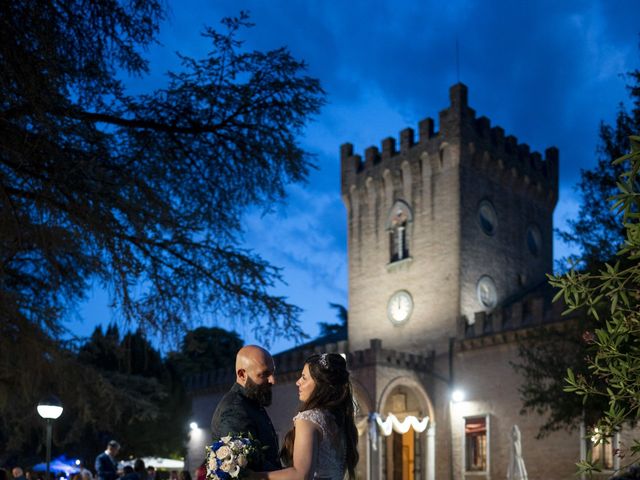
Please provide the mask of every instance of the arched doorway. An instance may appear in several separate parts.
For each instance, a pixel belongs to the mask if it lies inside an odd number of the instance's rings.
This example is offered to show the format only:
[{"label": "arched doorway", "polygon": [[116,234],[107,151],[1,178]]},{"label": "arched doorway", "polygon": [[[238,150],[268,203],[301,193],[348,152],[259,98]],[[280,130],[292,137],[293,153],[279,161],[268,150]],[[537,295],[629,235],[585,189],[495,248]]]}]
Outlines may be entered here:
[{"label": "arched doorway", "polygon": [[[380,477],[390,480],[434,480],[434,441],[435,425],[431,422],[434,417],[432,405],[426,393],[420,384],[412,378],[406,377],[399,377],[390,382],[382,393],[379,404],[379,411],[382,417],[388,421],[390,413],[395,419],[396,427],[381,439]],[[411,424],[417,425],[420,420],[424,421],[425,416],[430,418],[425,431],[423,426],[418,432]]]},{"label": "arched doorway", "polygon": [[[385,478],[392,480],[416,480],[416,477],[421,478],[419,467],[421,463],[420,441],[416,437],[416,433],[412,428],[408,432],[401,434],[394,431],[386,438],[385,453],[386,451],[385,459],[386,463],[385,468],[386,473]],[[418,469],[416,472],[416,458],[417,460]]]}]

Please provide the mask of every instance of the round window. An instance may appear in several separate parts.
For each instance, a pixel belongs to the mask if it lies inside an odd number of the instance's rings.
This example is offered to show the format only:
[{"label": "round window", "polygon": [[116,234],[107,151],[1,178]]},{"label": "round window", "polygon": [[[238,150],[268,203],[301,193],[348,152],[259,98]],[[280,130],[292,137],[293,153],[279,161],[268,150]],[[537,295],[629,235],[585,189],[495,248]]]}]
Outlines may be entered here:
[{"label": "round window", "polygon": [[481,227],[484,233],[490,236],[494,235],[497,227],[497,217],[496,212],[494,207],[490,201],[485,199],[480,202],[478,209],[478,220]]},{"label": "round window", "polygon": [[541,251],[542,239],[541,232],[538,226],[534,224],[530,224],[527,229],[526,238],[527,246],[529,251],[534,257],[538,257]]},{"label": "round window", "polygon": [[479,302],[484,308],[488,308],[490,309],[495,307],[497,303],[497,291],[495,283],[491,277],[485,275],[481,277],[478,281],[477,286],[477,297]]}]

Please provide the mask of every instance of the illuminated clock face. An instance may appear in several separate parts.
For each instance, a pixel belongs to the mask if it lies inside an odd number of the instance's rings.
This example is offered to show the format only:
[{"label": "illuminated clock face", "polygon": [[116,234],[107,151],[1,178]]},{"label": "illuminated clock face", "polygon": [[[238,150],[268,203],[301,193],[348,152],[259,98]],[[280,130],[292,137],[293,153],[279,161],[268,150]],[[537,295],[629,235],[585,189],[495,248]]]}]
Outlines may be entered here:
[{"label": "illuminated clock face", "polygon": [[491,277],[484,275],[479,280],[476,287],[478,302],[485,308],[491,309],[495,307],[497,303],[497,291],[495,283]]},{"label": "illuminated clock face", "polygon": [[390,320],[395,324],[401,324],[405,322],[410,318],[413,308],[413,301],[410,293],[404,290],[401,290],[394,293],[389,299],[387,307],[387,313]]}]

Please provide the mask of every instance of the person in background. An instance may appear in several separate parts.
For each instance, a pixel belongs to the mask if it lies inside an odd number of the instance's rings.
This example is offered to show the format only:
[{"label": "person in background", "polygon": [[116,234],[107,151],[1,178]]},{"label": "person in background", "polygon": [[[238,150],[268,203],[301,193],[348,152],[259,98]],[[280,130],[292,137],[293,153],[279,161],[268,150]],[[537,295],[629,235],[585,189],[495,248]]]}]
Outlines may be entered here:
[{"label": "person in background", "polygon": [[156,471],[154,466],[151,465],[147,467],[147,474],[148,480],[155,480],[156,478]]},{"label": "person in background", "polygon": [[112,440],[108,442],[106,450],[96,457],[95,464],[96,475],[98,480],[117,480],[118,476],[117,462],[116,457],[120,449],[120,445],[117,441]]},{"label": "person in background", "polygon": [[[79,480],[93,480],[93,475],[91,471],[86,468],[84,461],[80,461],[79,466],[78,464],[79,470],[78,474],[79,473],[81,477],[81,479]],[[28,478],[27,478],[27,480],[32,480]]]},{"label": "person in background", "polygon": [[12,469],[12,475],[14,480],[26,480],[23,469],[21,467],[17,466]]},{"label": "person in background", "polygon": [[0,468],[0,480],[9,480],[9,475],[5,469],[4,468]]},{"label": "person in background", "polygon": [[140,458],[139,458],[135,460],[133,468],[138,477],[138,480],[148,480],[148,475],[146,467],[144,461]]},{"label": "person in background", "polygon": [[138,475],[130,465],[126,465],[123,469],[123,474],[120,478],[120,480],[138,480]]},{"label": "person in background", "polygon": [[178,472],[173,470],[171,471],[170,472],[170,480],[178,480]]},{"label": "person in background", "polygon": [[178,476],[178,480],[192,480],[192,478],[189,471],[185,470],[181,471],[180,471]]}]

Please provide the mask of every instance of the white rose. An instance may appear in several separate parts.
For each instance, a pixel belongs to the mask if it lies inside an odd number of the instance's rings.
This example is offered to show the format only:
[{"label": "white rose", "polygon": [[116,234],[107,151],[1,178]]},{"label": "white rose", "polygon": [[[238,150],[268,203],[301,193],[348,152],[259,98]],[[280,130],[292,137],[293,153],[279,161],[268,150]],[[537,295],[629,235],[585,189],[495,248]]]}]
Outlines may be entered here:
[{"label": "white rose", "polygon": [[220,469],[224,472],[230,472],[234,466],[231,461],[225,461],[220,465]]},{"label": "white rose", "polygon": [[242,468],[246,467],[248,463],[247,457],[243,454],[239,454],[237,458],[237,464]]},{"label": "white rose", "polygon": [[216,452],[216,457],[220,459],[224,459],[228,457],[231,453],[231,449],[227,446],[223,444]]},{"label": "white rose", "polygon": [[209,470],[213,471],[213,470],[217,469],[217,462],[216,457],[212,455],[209,459],[209,465],[208,463]]}]

